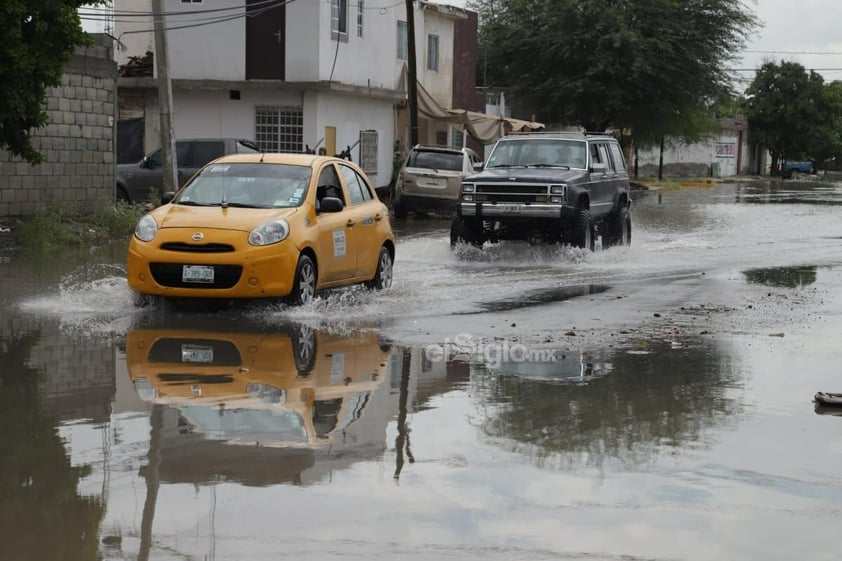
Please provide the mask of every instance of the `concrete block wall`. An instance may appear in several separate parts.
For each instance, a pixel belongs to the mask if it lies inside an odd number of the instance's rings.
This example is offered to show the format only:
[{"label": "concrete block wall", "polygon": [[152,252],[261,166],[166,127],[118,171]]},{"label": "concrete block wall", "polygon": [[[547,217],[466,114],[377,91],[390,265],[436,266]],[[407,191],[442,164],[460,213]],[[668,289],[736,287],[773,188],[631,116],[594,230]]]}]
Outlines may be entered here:
[{"label": "concrete block wall", "polygon": [[0,216],[25,216],[59,205],[69,210],[93,209],[100,200],[112,201],[114,194],[114,123],[117,68],[112,56],[112,41],[104,35],[95,37],[95,46],[78,49],[72,61],[66,66],[61,87],[49,88],[45,110],[48,116],[48,125],[33,131],[33,144],[44,157],[44,163],[33,166],[6,151],[0,151]]},{"label": "concrete block wall", "polygon": [[0,323],[0,346],[9,347],[13,342],[26,335],[36,335],[38,340],[31,349],[25,363],[27,367],[36,371],[39,378],[38,388],[40,397],[47,413],[61,421],[81,419],[90,419],[96,422],[108,421],[116,389],[115,372],[116,364],[114,343],[103,338],[76,337],[63,331],[59,322],[40,319],[30,316],[15,316]]}]

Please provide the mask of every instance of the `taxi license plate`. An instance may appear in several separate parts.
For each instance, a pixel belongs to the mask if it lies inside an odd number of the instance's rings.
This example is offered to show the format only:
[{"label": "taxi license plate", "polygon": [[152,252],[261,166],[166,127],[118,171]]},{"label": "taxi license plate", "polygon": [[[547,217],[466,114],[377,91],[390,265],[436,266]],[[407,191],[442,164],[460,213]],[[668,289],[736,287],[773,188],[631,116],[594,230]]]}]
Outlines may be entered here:
[{"label": "taxi license plate", "polygon": [[214,283],[214,268],[211,266],[183,265],[182,282],[207,283]]},{"label": "taxi license plate", "polygon": [[181,352],[182,362],[189,363],[213,363],[213,347],[185,344],[181,346]]},{"label": "taxi license plate", "polygon": [[499,206],[501,212],[512,213],[519,213],[521,209],[521,205],[511,204],[504,204]]}]

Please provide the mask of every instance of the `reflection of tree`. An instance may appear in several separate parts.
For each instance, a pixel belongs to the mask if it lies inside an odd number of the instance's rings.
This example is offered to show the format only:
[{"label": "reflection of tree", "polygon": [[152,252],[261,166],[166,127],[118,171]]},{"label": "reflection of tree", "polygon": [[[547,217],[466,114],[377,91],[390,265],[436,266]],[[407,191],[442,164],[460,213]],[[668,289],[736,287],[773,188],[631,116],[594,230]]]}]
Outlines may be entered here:
[{"label": "reflection of tree", "polygon": [[669,343],[653,343],[648,354],[616,354],[610,358],[612,368],[606,376],[592,380],[586,385],[545,383],[516,377],[487,374],[475,377],[475,383],[484,385],[475,392],[486,414],[480,426],[486,434],[505,447],[529,456],[540,465],[602,466],[608,461],[616,461],[628,468],[653,462],[662,447],[684,447],[701,439],[705,428],[721,422],[738,411],[740,405],[727,393],[735,384],[730,366],[711,347],[671,349]]},{"label": "reflection of tree", "polygon": [[78,481],[90,471],[88,467],[72,467],[57,430],[57,422],[42,409],[39,392],[39,372],[27,366],[31,349],[38,340],[37,334],[0,339],[0,558],[18,561],[69,560],[89,560],[98,558],[97,545],[98,528],[104,513],[104,505],[97,499],[77,496]]},{"label": "reflection of tree", "polygon": [[748,282],[770,286],[790,288],[795,288],[815,283],[817,275],[817,268],[813,266],[808,267],[786,267],[748,270],[743,272]]}]

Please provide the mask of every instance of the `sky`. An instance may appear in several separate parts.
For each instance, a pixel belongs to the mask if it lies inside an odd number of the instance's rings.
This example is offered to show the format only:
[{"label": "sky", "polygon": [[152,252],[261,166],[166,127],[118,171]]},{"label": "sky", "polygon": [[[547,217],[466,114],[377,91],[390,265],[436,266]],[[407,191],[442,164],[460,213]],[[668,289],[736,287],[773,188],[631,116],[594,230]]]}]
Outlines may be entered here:
[{"label": "sky", "polygon": [[[758,16],[762,25],[750,36],[742,53],[738,53],[732,67],[746,71],[734,73],[743,80],[739,83],[744,89],[754,76],[754,70],[760,67],[766,58],[776,61],[786,60],[801,63],[806,69],[814,69],[822,75],[825,81],[842,80],[842,0],[744,0],[745,5]],[[442,3],[466,7],[467,0],[437,0]]]}]

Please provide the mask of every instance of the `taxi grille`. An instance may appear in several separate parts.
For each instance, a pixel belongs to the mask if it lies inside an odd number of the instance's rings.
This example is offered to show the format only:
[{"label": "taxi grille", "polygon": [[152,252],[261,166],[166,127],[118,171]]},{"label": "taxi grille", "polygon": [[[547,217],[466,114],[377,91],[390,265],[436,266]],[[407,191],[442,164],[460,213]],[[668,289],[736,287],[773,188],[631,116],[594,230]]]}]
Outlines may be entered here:
[{"label": "taxi grille", "polygon": [[200,244],[191,244],[180,242],[169,242],[161,245],[161,250],[171,251],[193,253],[228,253],[236,251],[232,245],[218,243]]},{"label": "taxi grille", "polygon": [[159,285],[178,288],[217,289],[225,289],[230,288],[237,284],[242,274],[242,267],[238,265],[212,265],[214,272],[214,282],[210,283],[202,283],[184,282],[182,279],[183,265],[179,264],[165,263],[150,263],[150,270],[154,279]]},{"label": "taxi grille", "polygon": [[503,203],[519,203],[523,204],[538,203],[545,203],[549,202],[550,185],[544,184],[487,184],[477,183],[475,186],[475,201],[480,202]]}]

